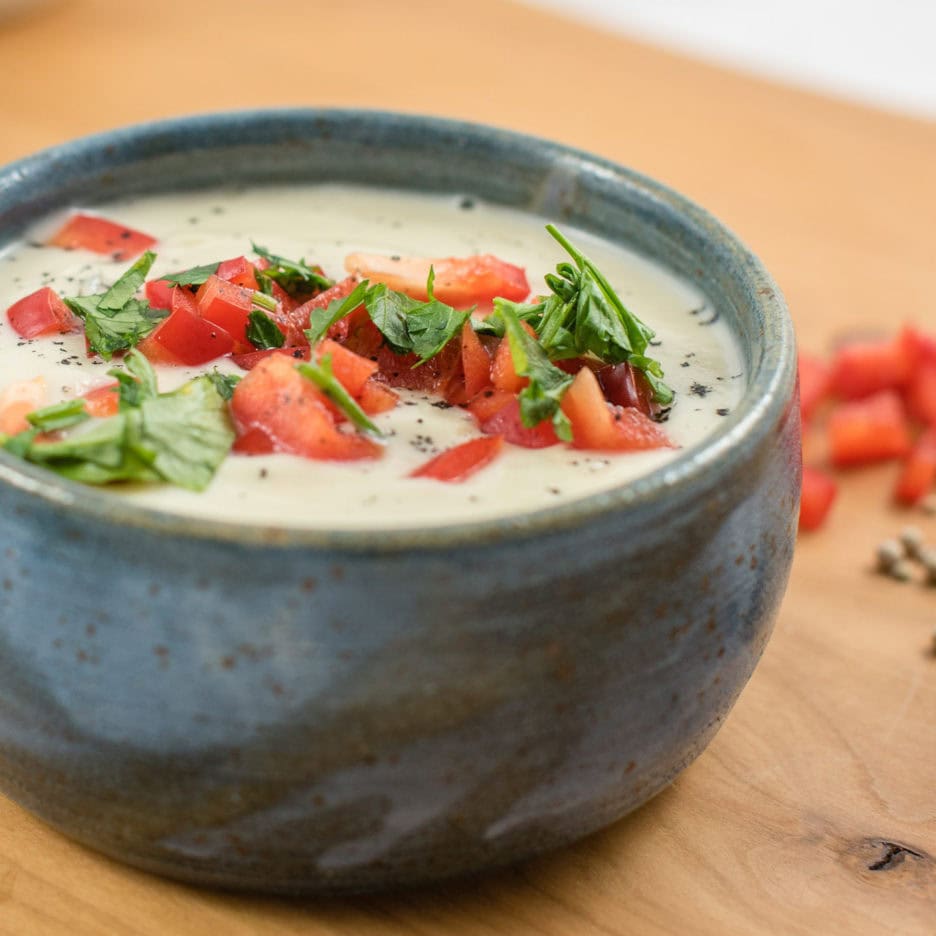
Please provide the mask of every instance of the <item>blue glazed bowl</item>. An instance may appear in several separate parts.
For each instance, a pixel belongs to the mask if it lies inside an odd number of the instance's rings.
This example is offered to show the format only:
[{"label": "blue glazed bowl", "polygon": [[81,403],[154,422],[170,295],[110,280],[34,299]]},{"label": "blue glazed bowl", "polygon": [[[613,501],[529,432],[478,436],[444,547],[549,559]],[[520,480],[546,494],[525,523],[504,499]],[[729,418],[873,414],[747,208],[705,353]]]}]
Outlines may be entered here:
[{"label": "blue glazed bowl", "polygon": [[130,864],[191,882],[278,892],[355,891],[422,882],[508,863],[567,843],[613,821],[653,796],[702,751],[728,713],[764,648],[786,582],[792,556],[800,477],[793,332],[780,295],[759,262],[713,218],[675,193],[626,169],[565,147],[483,126],[388,113],[299,110],[212,115],[130,128],[60,146],[0,170],[0,244],[50,211],[136,194],[231,183],[341,181],[473,195],[565,221],[627,244],[695,283],[728,321],[743,347],[748,385],[742,402],[705,443],[626,487],[517,518],[442,528],[381,532],[310,532],[187,519],[139,508],[0,455],[0,788],[63,833]]}]

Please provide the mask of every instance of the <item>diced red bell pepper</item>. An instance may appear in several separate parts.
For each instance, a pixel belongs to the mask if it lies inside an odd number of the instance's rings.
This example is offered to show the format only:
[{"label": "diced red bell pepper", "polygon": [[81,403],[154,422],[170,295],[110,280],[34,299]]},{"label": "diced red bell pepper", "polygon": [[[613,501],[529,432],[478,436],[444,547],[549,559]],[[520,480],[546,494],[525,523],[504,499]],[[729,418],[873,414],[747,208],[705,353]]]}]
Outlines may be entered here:
[{"label": "diced red bell pepper", "polygon": [[198,290],[195,297],[201,317],[227,332],[233,340],[235,353],[244,353],[254,350],[254,346],[248,341],[246,334],[249,323],[249,316],[254,307],[253,299],[254,291],[225,281],[213,274]]},{"label": "diced red bell pepper", "polygon": [[831,378],[831,373],[829,367],[821,358],[799,351],[798,364],[799,392],[801,415],[804,420],[809,420],[828,394]]},{"label": "diced red bell pepper", "polygon": [[378,255],[355,253],[345,259],[345,268],[350,273],[375,283],[383,283],[418,300],[426,300],[428,296],[426,288],[430,267],[435,271],[434,296],[442,302],[461,309],[476,305],[482,311],[489,311],[494,298],[499,297],[519,301],[526,298],[530,291],[525,272],[522,268],[505,262],[489,254],[458,258],[391,257]]},{"label": "diced red bell pepper", "polygon": [[27,414],[33,412],[37,407],[25,401],[16,401],[8,404],[0,410],[0,433],[7,435],[14,435],[30,428],[30,424],[26,418]]},{"label": "diced red bell pepper", "polygon": [[545,420],[530,428],[522,423],[519,399],[511,396],[508,403],[480,424],[481,431],[487,435],[495,435],[502,436],[506,442],[526,448],[543,448],[558,444],[560,440],[556,434],[551,422]]},{"label": "diced red bell pepper", "polygon": [[671,443],[663,430],[647,416],[634,408],[615,407],[606,401],[596,377],[590,368],[584,367],[578,373],[563,397],[561,406],[571,423],[574,448],[608,451],[632,451],[672,447]]},{"label": "diced red bell pepper", "polygon": [[803,471],[799,523],[799,529],[806,531],[816,530],[824,523],[827,516],[837,495],[837,485],[834,479],[824,472],[810,467],[804,467]]},{"label": "diced red bell pepper", "polygon": [[902,457],[908,453],[911,447],[911,437],[907,417],[900,397],[894,391],[886,390],[865,399],[840,404],[833,409],[829,417],[828,432],[832,462],[839,466],[849,466]]},{"label": "diced red bell pepper", "polygon": [[483,391],[470,401],[466,408],[472,415],[480,427],[485,422],[510,403],[517,399],[515,394],[490,388]]},{"label": "diced red bell pepper", "polygon": [[0,433],[12,435],[29,428],[29,424],[25,417],[29,413],[42,407],[46,398],[46,383],[44,378],[39,377],[29,380],[17,381],[0,389]]},{"label": "diced red bell pepper", "polygon": [[292,296],[276,282],[271,282],[270,287],[272,297],[278,304],[284,314],[291,312],[298,308],[303,304],[301,300]]},{"label": "diced red bell pepper", "polygon": [[259,288],[256,276],[256,266],[245,257],[241,256],[220,263],[216,272],[217,276],[221,279],[239,286],[255,291]]},{"label": "diced red bell pepper", "polygon": [[462,483],[496,458],[502,448],[503,440],[496,436],[488,436],[481,438],[475,438],[446,450],[431,459],[410,473],[410,477],[419,478],[427,478],[452,483]]},{"label": "diced red bell pepper", "polygon": [[239,454],[250,455],[257,455],[272,454],[276,451],[273,439],[262,429],[258,427],[254,427],[237,436],[232,446],[232,451]]},{"label": "diced red bell pepper", "polygon": [[902,329],[898,340],[902,343],[913,366],[926,363],[936,365],[936,336],[926,333],[911,325],[905,325]]},{"label": "diced red bell pepper", "polygon": [[331,361],[332,371],[336,379],[341,383],[351,396],[358,398],[369,379],[378,369],[377,363],[359,355],[330,339],[325,339],[316,347],[316,353],[319,360],[326,355],[331,355]]},{"label": "diced red bell pepper", "polygon": [[151,307],[157,309],[171,309],[171,294],[176,285],[165,280],[149,280],[145,285],[145,293],[148,301]]},{"label": "diced red bell pepper", "polygon": [[399,401],[398,395],[384,385],[371,378],[365,383],[357,400],[362,409],[369,415],[374,415],[394,409]]},{"label": "diced red bell pepper", "polygon": [[478,337],[470,321],[463,326],[461,337],[461,345],[462,367],[464,375],[466,400],[471,400],[491,384],[491,360],[490,356]]},{"label": "diced red bell pepper", "polygon": [[902,504],[911,505],[916,504],[932,491],[936,480],[936,429],[930,428],[921,435],[914,445],[904,463],[894,491],[895,500]]},{"label": "diced red bell pepper", "polygon": [[70,217],[59,231],[49,240],[48,244],[68,249],[82,249],[101,254],[110,254],[114,260],[121,261],[135,258],[157,243],[156,239],[146,234],[102,217],[76,213]]},{"label": "diced red bell pepper", "polygon": [[[379,367],[381,354],[385,349],[385,341],[381,333],[362,306],[355,312],[328,330],[328,336],[342,343],[359,355],[378,361]],[[386,360],[389,365],[394,363],[392,357]]]},{"label": "diced red bell pepper", "polygon": [[232,361],[244,370],[251,370],[261,361],[275,354],[285,356],[296,361],[309,361],[311,357],[311,350],[308,345],[302,347],[290,347],[286,346],[274,349],[257,350],[245,353],[232,355]]},{"label": "diced red bell pepper", "polygon": [[198,307],[192,294],[184,288],[177,287],[172,290],[170,315],[160,323],[154,331],[139,343],[138,348],[151,362],[159,364],[197,366],[231,353],[234,343],[231,335],[224,329],[200,316]]},{"label": "diced red bell pepper", "polygon": [[[382,339],[375,353],[381,379],[391,386],[429,393],[435,393],[452,403],[453,392],[463,388],[461,373],[461,351],[458,341],[450,341],[440,353],[422,365],[414,366],[418,359],[414,354],[398,355],[383,343]],[[349,336],[347,346],[363,357],[369,357],[367,344],[376,328],[369,320]],[[357,339],[363,336],[364,341],[360,344]]]},{"label": "diced red bell pepper", "polygon": [[846,400],[861,399],[883,390],[898,389],[904,386],[911,376],[915,363],[913,351],[907,343],[899,338],[874,342],[866,341],[849,343],[839,349],[832,364],[830,388],[835,395]]},{"label": "diced red bell pepper", "polygon": [[116,414],[119,409],[119,384],[115,380],[94,389],[84,394],[83,399],[85,403],[85,408],[89,415],[96,418],[105,418]]},{"label": "diced red bell pepper", "polygon": [[294,364],[286,355],[274,354],[260,362],[242,378],[235,388],[230,404],[231,412],[239,437],[250,435],[255,442],[260,431],[269,437],[274,451],[327,460],[351,460],[380,457],[383,450],[378,444],[359,434],[341,431],[336,424],[326,399],[312,383],[298,373]]},{"label": "diced red bell pepper", "polygon": [[905,399],[909,413],[916,420],[930,426],[936,426],[936,363],[925,361],[917,366],[905,391]]},{"label": "diced red bell pepper", "polygon": [[[327,308],[333,301],[346,298],[359,283],[355,277],[347,277],[304,303],[285,313],[285,319],[288,325],[287,340],[295,344],[308,343],[303,332],[310,326],[310,315],[314,310]],[[352,316],[347,316],[329,329],[328,337],[341,341],[347,338]]]},{"label": "diced red bell pepper", "polygon": [[49,287],[43,287],[12,304],[7,311],[7,317],[12,327],[21,338],[32,338],[47,334],[80,331],[80,323],[57,294]]},{"label": "diced red bell pepper", "polygon": [[[491,381],[494,387],[498,390],[515,394],[525,387],[529,382],[528,378],[519,376],[515,369],[508,338],[504,337],[497,347],[491,368]],[[522,323],[528,331],[533,332],[526,323]]]}]

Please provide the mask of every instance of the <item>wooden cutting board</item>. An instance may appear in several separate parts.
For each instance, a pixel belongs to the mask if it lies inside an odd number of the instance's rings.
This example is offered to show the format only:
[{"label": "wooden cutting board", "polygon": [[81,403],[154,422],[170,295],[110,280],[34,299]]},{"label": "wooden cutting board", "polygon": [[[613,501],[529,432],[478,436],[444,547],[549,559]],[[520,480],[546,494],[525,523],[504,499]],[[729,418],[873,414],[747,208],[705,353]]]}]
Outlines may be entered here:
[{"label": "wooden cutting board", "polygon": [[[7,80],[0,102],[0,159],[5,161],[67,138],[121,124],[195,111],[265,105],[353,105],[435,113],[485,121],[562,140],[633,166],[676,187],[714,211],[762,256],[788,297],[803,345],[818,351],[843,332],[892,329],[905,318],[936,327],[936,125],[842,104],[709,67],[502,0],[344,0],[343,4],[281,0],[276,5],[232,4],[224,0],[163,0],[149,5],[106,0],[65,0],[0,27],[0,65]],[[123,868],[56,835],[7,801],[0,800],[0,934],[99,936],[103,934],[533,934],[931,934],[936,933],[936,659],[929,648],[936,615],[936,590],[884,581],[868,571],[873,546],[911,519],[887,506],[892,467],[845,478],[837,512],[826,531],[802,540],[773,641],[731,717],[706,753],[649,806],[580,845],[506,873],[430,892],[329,902],[251,898],[194,890]],[[912,517],[936,543],[936,519]]]}]

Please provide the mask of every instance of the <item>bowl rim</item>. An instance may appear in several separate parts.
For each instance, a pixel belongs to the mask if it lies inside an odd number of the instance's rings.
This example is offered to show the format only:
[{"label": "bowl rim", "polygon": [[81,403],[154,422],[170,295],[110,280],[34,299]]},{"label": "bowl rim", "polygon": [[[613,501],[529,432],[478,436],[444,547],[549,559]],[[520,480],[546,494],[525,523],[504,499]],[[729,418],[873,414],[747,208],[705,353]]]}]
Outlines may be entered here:
[{"label": "bowl rim", "polygon": [[733,232],[702,207],[662,183],[615,162],[559,142],[490,125],[430,115],[363,108],[284,108],[212,111],[124,126],[70,140],[0,167],[0,190],[8,192],[56,162],[103,155],[102,171],[115,144],[152,141],[167,135],[281,118],[287,121],[342,123],[369,121],[378,126],[407,122],[414,131],[467,136],[483,143],[535,147],[552,161],[572,161],[580,168],[627,186],[649,204],[661,202],[730,253],[733,278],[748,285],[751,302],[766,323],[761,358],[755,364],[742,399],[717,429],[669,462],[622,485],[567,502],[523,513],[450,524],[379,529],[314,529],[245,523],[178,514],[129,502],[106,492],[62,478],[0,450],[0,483],[78,517],[120,527],[144,529],[153,534],[229,543],[359,553],[397,552],[415,549],[482,545],[559,532],[588,523],[613,511],[637,510],[668,499],[722,473],[741,448],[758,449],[793,397],[796,359],[794,330],[782,294],[762,263]]}]

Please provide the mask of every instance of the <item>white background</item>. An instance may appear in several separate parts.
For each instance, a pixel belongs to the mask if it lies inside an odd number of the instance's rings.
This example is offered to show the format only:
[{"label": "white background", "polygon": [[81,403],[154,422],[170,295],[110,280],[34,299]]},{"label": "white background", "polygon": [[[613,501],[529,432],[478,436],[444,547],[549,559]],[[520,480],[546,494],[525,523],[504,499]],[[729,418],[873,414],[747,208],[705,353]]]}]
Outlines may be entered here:
[{"label": "white background", "polygon": [[527,0],[529,4],[553,8],[566,15],[587,19],[641,39],[780,80],[873,105],[936,119],[936,0]]}]

